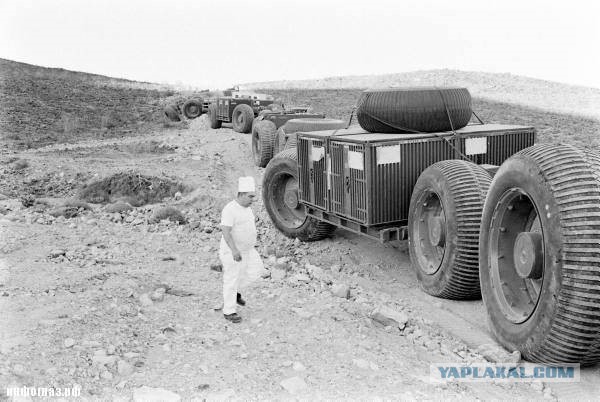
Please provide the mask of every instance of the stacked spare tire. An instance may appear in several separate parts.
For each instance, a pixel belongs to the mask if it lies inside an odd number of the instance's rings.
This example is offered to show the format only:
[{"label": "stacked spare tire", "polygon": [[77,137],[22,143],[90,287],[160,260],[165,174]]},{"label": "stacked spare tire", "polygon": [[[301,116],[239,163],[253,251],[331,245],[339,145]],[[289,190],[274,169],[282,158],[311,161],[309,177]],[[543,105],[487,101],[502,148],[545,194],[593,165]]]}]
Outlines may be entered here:
[{"label": "stacked spare tire", "polygon": [[363,91],[357,105],[356,113],[358,121],[361,127],[369,132],[390,133],[438,132],[456,130],[465,126],[469,123],[472,113],[470,92],[465,88],[458,88],[446,87],[442,88],[430,87],[415,87],[410,88],[372,89]]}]

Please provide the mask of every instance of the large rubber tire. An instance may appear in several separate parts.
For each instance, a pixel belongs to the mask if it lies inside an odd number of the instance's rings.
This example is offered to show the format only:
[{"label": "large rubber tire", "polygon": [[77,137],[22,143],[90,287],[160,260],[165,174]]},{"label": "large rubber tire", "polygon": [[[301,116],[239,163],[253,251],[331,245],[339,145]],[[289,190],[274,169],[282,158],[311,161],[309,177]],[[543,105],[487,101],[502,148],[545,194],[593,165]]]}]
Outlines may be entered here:
[{"label": "large rubber tire", "polygon": [[178,112],[177,111],[176,107],[172,105],[169,105],[164,108],[164,113],[167,118],[171,121],[179,121],[181,120]]},{"label": "large rubber tire", "polygon": [[256,166],[261,167],[266,167],[269,161],[273,158],[274,150],[274,143],[276,135],[276,127],[274,123],[267,120],[256,120],[252,129],[252,145],[253,159]]},{"label": "large rubber tire", "polygon": [[486,170],[470,162],[458,160],[448,160],[433,164],[421,173],[414,187],[409,208],[409,222],[408,226],[410,258],[420,284],[424,291],[433,296],[451,299],[472,299],[480,297],[478,262],[478,246],[482,212],[487,191],[492,179]]},{"label": "large rubber tire", "polygon": [[232,113],[232,120],[233,130],[240,133],[250,133],[252,125],[254,118],[254,113],[252,107],[246,104],[240,104],[235,107]]},{"label": "large rubber tire", "polygon": [[185,117],[189,119],[194,119],[198,117],[202,114],[203,102],[201,98],[197,100],[189,100],[184,103],[182,112]]},{"label": "large rubber tire", "polygon": [[483,299],[489,318],[490,329],[499,342],[510,350],[519,350],[527,360],[544,363],[578,363],[589,366],[600,361],[600,154],[585,152],[569,145],[540,144],[523,150],[503,163],[494,177],[485,203],[480,240],[480,274]]},{"label": "large rubber tire", "polygon": [[217,112],[217,105],[213,103],[210,103],[208,107],[208,113],[210,124],[210,128],[213,129],[217,129],[221,128],[222,124],[222,121],[218,119]]},{"label": "large rubber tire", "polygon": [[[358,102],[356,113],[359,124],[364,129],[370,132],[390,133],[421,132],[438,132],[461,128],[467,125],[472,115],[471,96],[466,88],[435,88],[407,88],[368,90],[363,91]],[[452,124],[449,119],[448,114],[451,116]]]},{"label": "large rubber tire", "polygon": [[327,237],[335,230],[335,226],[318,220],[307,215],[304,206],[298,202],[297,190],[298,186],[298,165],[296,149],[289,149],[278,154],[268,163],[263,177],[262,194],[265,207],[275,227],[288,237],[297,238],[303,241],[316,241]]}]

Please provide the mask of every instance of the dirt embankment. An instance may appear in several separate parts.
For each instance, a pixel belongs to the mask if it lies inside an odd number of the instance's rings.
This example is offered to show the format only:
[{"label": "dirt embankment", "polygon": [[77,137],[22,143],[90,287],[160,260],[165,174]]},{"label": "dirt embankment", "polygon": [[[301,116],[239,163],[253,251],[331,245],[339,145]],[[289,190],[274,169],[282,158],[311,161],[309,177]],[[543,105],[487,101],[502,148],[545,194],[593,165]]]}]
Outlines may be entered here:
[{"label": "dirt embankment", "polygon": [[0,133],[4,147],[35,148],[48,144],[80,141],[84,139],[98,139],[128,136],[172,126],[163,120],[163,106],[179,96],[175,91],[158,85],[117,79],[96,75],[51,68],[46,68],[0,59]]}]

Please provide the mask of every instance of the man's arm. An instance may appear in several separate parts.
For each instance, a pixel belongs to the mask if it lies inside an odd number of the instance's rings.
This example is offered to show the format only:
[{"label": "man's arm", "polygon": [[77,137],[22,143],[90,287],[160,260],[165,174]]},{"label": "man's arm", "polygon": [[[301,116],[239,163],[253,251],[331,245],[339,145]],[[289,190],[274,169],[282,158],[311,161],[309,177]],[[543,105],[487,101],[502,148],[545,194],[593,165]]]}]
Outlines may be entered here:
[{"label": "man's arm", "polygon": [[230,226],[221,225],[221,228],[224,240],[231,250],[232,252],[234,261],[238,261],[238,262],[242,260],[241,254],[237,248],[231,234],[232,227]]}]

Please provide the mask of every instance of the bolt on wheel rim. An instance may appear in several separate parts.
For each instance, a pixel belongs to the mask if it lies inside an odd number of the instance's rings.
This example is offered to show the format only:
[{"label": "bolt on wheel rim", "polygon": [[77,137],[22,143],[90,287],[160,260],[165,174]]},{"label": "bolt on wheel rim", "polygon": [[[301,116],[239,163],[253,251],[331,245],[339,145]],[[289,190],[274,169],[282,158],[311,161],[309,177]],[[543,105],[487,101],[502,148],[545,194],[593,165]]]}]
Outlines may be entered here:
[{"label": "bolt on wheel rim", "polygon": [[416,221],[413,225],[413,236],[416,249],[416,257],[419,262],[421,270],[430,275],[435,274],[441,266],[445,254],[446,238],[446,220],[442,204],[437,194],[432,192],[426,192],[417,200],[415,213]]},{"label": "bolt on wheel rim", "polygon": [[543,230],[536,206],[527,194],[520,189],[514,188],[504,193],[493,212],[489,240],[490,275],[493,292],[502,313],[508,320],[516,324],[522,323],[528,320],[535,311],[540,296],[543,279],[544,255]]}]

